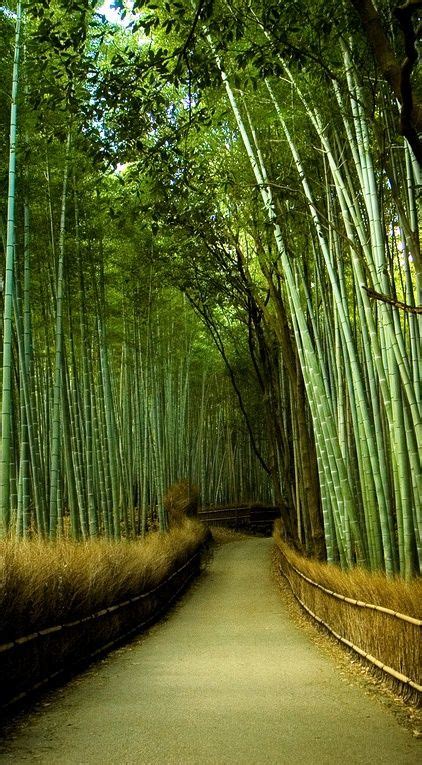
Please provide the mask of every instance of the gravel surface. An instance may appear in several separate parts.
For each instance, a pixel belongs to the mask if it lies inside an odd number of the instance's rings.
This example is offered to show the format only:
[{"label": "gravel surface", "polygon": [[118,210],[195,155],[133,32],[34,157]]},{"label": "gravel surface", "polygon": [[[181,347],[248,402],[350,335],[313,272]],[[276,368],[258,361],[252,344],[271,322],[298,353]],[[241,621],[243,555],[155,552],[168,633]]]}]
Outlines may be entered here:
[{"label": "gravel surface", "polygon": [[421,742],[411,736],[381,705],[336,674],[334,663],[291,620],[270,575],[271,539],[252,538],[227,544],[218,549],[208,569],[167,619],[124,649],[120,649],[63,688],[44,698],[35,711],[22,716],[8,731],[0,755],[0,763],[40,762],[49,765],[128,764],[185,765],[222,765],[226,763],[241,765],[279,764],[312,765],[396,764],[421,763]]}]

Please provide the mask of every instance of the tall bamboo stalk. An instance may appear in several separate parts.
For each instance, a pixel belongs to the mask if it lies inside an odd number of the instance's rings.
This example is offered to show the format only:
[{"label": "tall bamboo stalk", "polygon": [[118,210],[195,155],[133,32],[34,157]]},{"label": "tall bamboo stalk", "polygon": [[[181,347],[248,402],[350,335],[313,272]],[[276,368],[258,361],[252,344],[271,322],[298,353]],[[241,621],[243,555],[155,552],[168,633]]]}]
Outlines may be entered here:
[{"label": "tall bamboo stalk", "polygon": [[1,462],[0,503],[0,536],[4,536],[8,532],[10,516],[10,475],[12,412],[11,392],[12,388],[12,333],[14,277],[15,243],[15,201],[17,138],[18,137],[17,126],[18,98],[22,16],[22,1],[18,0],[16,14],[10,119],[9,147],[8,186],[7,212],[6,257],[4,292],[3,339],[2,415]]}]

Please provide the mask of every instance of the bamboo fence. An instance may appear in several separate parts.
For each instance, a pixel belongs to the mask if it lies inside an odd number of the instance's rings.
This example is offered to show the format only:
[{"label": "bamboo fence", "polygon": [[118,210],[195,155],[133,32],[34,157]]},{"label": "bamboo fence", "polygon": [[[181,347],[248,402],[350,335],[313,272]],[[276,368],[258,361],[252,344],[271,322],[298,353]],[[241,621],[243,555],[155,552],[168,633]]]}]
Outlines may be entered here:
[{"label": "bamboo fence", "polygon": [[51,626],[0,645],[0,675],[2,679],[0,691],[0,710],[4,711],[19,704],[48,685],[73,674],[79,669],[153,624],[163,615],[199,572],[202,556],[209,542],[205,539],[184,564],[173,571],[157,585],[149,590],[78,619]]},{"label": "bamboo fence", "polygon": [[295,597],[308,614],[324,627],[342,643],[406,688],[408,692],[418,703],[421,699],[422,689],[421,664],[421,634],[422,620],[398,612],[388,608],[348,597],[333,591],[310,579],[289,561],[282,549],[278,546],[280,557],[280,572],[286,578]]}]

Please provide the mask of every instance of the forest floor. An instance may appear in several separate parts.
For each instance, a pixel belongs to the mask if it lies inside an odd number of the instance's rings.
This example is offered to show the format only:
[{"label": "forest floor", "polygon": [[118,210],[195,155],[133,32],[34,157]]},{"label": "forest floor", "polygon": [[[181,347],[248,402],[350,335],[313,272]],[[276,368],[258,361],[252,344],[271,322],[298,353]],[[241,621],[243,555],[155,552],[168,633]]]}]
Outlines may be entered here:
[{"label": "forest floor", "polygon": [[270,573],[272,539],[251,538],[220,545],[205,572],[166,620],[124,648],[114,652],[61,689],[49,693],[31,713],[22,714],[7,729],[0,755],[0,763],[40,762],[49,765],[87,765],[91,763],[130,765],[224,765],[298,764],[305,765],[403,764],[420,762],[422,743],[398,722],[396,716],[348,674],[339,672],[335,661],[296,624]]}]

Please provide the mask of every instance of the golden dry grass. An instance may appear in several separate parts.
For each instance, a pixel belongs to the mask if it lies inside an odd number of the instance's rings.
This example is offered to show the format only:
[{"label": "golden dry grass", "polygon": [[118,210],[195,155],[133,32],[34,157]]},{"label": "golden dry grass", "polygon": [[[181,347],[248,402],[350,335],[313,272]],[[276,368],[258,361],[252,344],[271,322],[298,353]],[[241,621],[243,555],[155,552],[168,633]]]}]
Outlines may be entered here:
[{"label": "golden dry grass", "polygon": [[54,542],[47,542],[35,539],[26,541],[5,540],[0,542],[0,644],[48,626],[83,617],[105,607],[148,590],[163,580],[170,571],[183,563],[206,538],[207,531],[199,522],[189,519],[166,534],[155,532],[140,540],[116,542],[105,540],[91,540],[84,543],[61,540]]},{"label": "golden dry grass", "polygon": [[196,517],[198,513],[199,492],[198,488],[187,481],[181,481],[169,487],[164,498],[164,504],[169,516],[171,526],[176,526],[184,522],[185,517]]},{"label": "golden dry grass", "polygon": [[[421,630],[419,626],[398,619],[392,615],[370,609],[362,608],[335,598],[307,582],[294,571],[293,567],[313,581],[336,593],[374,605],[385,607],[421,619],[421,606],[422,584],[420,579],[409,582],[398,579],[388,579],[382,574],[356,569],[344,572],[337,566],[326,564],[306,558],[290,548],[280,536],[280,526],[275,525],[274,538],[280,553],[281,569],[289,580],[294,593],[309,609],[339,635],[386,665],[421,685]],[[409,690],[409,699],[415,692]]]},{"label": "golden dry grass", "polygon": [[250,539],[250,535],[246,533],[238,531],[228,528],[221,526],[214,526],[210,528],[212,537],[216,545],[220,546],[221,545],[243,540]]},{"label": "golden dry grass", "polygon": [[300,555],[283,541],[280,534],[280,523],[276,522],[274,529],[274,540],[291,563],[295,566],[304,574],[318,583],[337,593],[369,603],[382,606],[421,619],[422,615],[422,578],[418,578],[408,582],[398,577],[391,579],[387,578],[382,572],[371,572],[362,568],[355,568],[344,572],[339,566],[320,562]]}]

